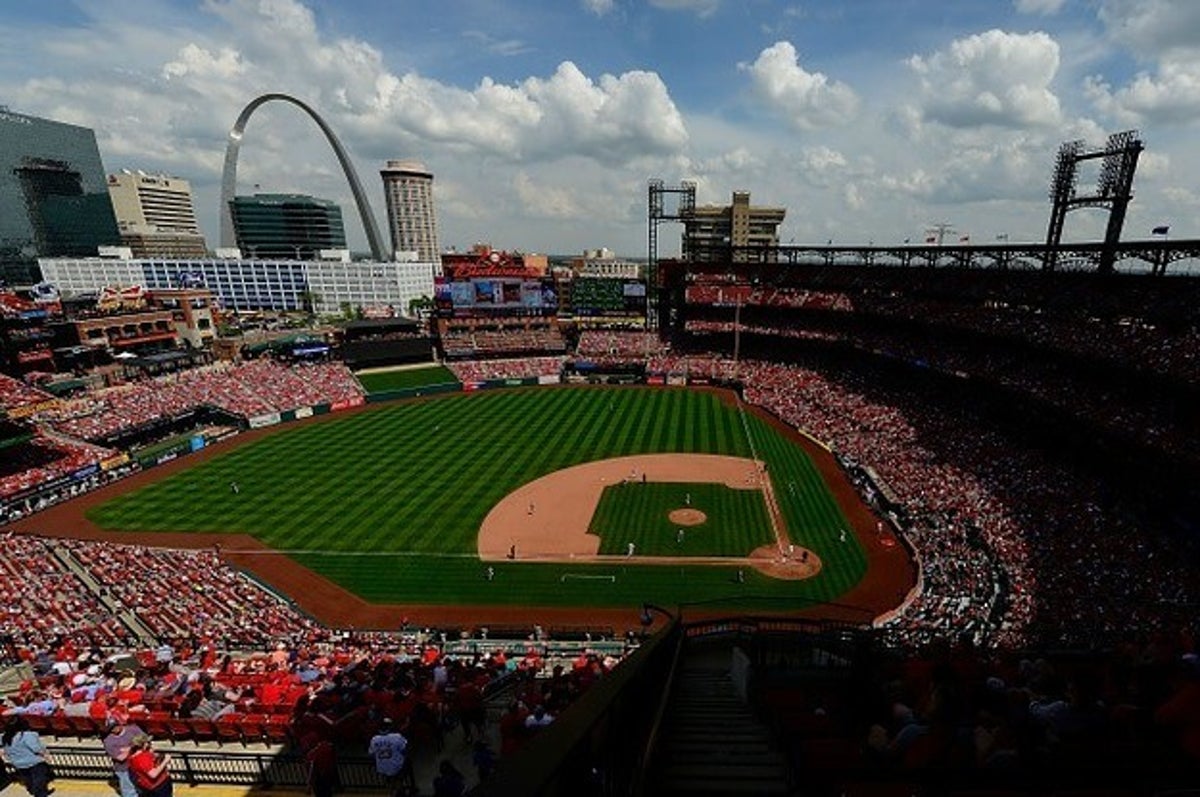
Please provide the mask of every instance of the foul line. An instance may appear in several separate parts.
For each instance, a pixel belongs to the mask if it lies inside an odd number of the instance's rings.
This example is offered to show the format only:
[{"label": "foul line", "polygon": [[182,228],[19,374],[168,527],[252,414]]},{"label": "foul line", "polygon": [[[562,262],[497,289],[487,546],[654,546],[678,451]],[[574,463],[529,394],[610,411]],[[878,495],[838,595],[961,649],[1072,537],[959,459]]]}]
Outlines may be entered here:
[{"label": "foul line", "polygon": [[479,559],[478,554],[474,553],[399,551],[346,551],[311,549],[232,549],[222,548],[221,554],[252,555],[314,555],[356,557],[426,557],[456,559]]},{"label": "foul line", "polygon": [[766,500],[769,517],[779,553],[783,556],[790,545],[790,541],[785,541],[785,536],[781,527],[782,515],[775,498],[770,475],[766,470],[766,462],[758,457],[752,434],[749,427],[741,397],[735,392],[734,397],[751,452],[758,471],[760,486]]}]

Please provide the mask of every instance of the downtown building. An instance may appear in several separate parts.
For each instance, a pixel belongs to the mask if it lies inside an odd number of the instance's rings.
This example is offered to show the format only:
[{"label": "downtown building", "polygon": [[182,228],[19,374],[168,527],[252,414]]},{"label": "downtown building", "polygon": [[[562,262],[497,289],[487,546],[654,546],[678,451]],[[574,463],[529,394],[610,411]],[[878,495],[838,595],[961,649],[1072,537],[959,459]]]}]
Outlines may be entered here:
[{"label": "downtown building", "polygon": [[415,252],[418,262],[437,262],[440,253],[433,195],[433,174],[421,163],[411,160],[389,160],[380,172],[383,182],[392,247],[394,253]]},{"label": "downtown building", "polygon": [[251,196],[237,196],[230,202],[230,207],[238,249],[249,258],[263,260],[317,260],[323,251],[346,249],[346,237],[341,208],[335,202],[301,194],[255,194]]},{"label": "downtown building", "polygon": [[123,170],[108,176],[108,188],[120,233],[122,245],[129,247],[135,257],[203,258],[208,252],[197,221],[191,187],[187,180],[162,174],[150,174],[140,171]]},{"label": "downtown building", "polygon": [[95,255],[99,247],[120,244],[120,236],[94,132],[89,128],[16,113],[0,107],[0,277],[8,283],[32,285],[40,280],[36,264],[39,257],[71,257]]},{"label": "downtown building", "polygon": [[46,281],[56,286],[65,296],[100,292],[106,288],[140,286],[151,291],[180,288],[207,288],[215,296],[221,310],[244,311],[310,311],[320,314],[341,314],[348,310],[392,310],[395,315],[407,314],[411,300],[434,297],[434,278],[442,272],[437,262],[350,262],[348,256],[334,260],[256,259],[225,257],[190,259],[154,258],[133,258],[127,250],[114,257],[48,258],[38,261]]},{"label": "downtown building", "polygon": [[[751,206],[749,191],[734,191],[730,205],[721,206],[713,205],[696,206],[693,213],[683,220],[682,249],[684,256],[698,262],[713,262],[728,259],[728,247],[778,247],[779,239],[778,229],[786,215],[786,208]],[[733,259],[744,261],[750,258],[745,252],[737,252]]]}]

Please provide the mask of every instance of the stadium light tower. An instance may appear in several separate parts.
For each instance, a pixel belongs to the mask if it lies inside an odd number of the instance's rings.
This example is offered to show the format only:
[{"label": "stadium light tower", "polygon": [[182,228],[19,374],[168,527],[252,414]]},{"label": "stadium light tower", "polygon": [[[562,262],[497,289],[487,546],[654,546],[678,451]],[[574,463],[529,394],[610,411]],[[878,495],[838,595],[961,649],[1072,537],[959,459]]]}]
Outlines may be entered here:
[{"label": "stadium light tower", "polygon": [[[1077,140],[1065,142],[1060,146],[1051,180],[1050,195],[1052,207],[1047,233],[1044,269],[1054,271],[1066,215],[1071,210],[1084,207],[1108,208],[1109,217],[1098,267],[1099,273],[1112,273],[1128,205],[1132,198],[1132,183],[1139,156],[1145,146],[1135,129],[1111,134],[1103,147],[1086,149],[1084,142]],[[1095,188],[1091,193],[1081,194],[1077,191],[1078,164],[1084,160],[1103,159]]]}]

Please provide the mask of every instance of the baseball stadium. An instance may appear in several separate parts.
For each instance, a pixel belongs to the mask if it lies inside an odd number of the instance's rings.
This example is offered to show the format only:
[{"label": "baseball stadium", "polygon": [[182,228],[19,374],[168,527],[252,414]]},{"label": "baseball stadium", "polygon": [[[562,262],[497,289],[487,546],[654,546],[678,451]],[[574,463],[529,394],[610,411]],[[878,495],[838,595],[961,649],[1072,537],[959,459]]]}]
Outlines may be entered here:
[{"label": "baseball stadium", "polygon": [[[451,749],[473,773],[471,794],[1065,794],[1160,794],[1193,785],[1197,762],[1197,422],[1200,281],[1178,263],[1196,261],[1200,241],[1059,243],[984,246],[736,247],[650,262],[637,276],[596,277],[531,269],[506,253],[484,251],[446,266],[425,323],[385,318],[231,345],[203,361],[115,363],[109,383],[54,384],[0,375],[0,587],[6,596],[0,653],[5,701],[28,727],[52,739],[56,777],[83,782],[112,772],[101,739],[132,722],[172,754],[176,779],[262,793],[336,787],[351,794],[385,790],[364,752],[373,736],[402,725],[419,789]],[[30,340],[47,309],[12,292],[1,303],[6,340]],[[648,225],[687,220],[689,200],[666,212],[663,195],[689,192],[650,182]]]}]

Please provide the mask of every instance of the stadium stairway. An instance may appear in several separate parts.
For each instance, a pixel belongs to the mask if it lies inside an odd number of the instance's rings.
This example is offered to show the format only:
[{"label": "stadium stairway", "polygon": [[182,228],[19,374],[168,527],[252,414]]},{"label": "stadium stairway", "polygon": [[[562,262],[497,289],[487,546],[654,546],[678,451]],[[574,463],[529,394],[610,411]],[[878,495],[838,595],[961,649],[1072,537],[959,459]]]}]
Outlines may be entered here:
[{"label": "stadium stairway", "polygon": [[777,750],[773,737],[766,725],[759,721],[739,695],[731,678],[726,650],[724,666],[710,654],[687,653],[676,676],[674,689],[668,701],[648,793],[659,795],[785,795],[791,793],[785,757]]},{"label": "stadium stairway", "polygon": [[159,640],[138,618],[134,612],[116,603],[69,550],[56,541],[50,541],[50,547],[54,556],[71,572],[77,576],[86,587],[116,617],[137,637],[142,646],[150,648],[155,647],[159,644]]}]

